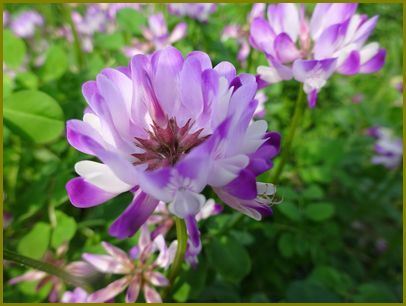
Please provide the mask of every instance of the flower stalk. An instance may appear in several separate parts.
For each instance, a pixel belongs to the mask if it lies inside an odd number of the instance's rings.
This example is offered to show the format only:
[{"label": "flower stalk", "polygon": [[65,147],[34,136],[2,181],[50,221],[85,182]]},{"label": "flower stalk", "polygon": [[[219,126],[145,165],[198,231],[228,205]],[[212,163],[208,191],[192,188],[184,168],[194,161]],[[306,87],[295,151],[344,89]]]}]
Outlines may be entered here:
[{"label": "flower stalk", "polygon": [[182,264],[184,260],[187,244],[187,234],[185,221],[181,218],[175,217],[175,221],[177,238],[178,244],[174,260],[170,270],[168,278],[169,282],[169,286],[165,287],[161,295],[163,300],[165,300],[170,290],[172,285],[180,271]]},{"label": "flower stalk", "polygon": [[70,6],[66,4],[63,4],[62,7],[66,19],[71,29],[73,37],[75,50],[76,52],[77,60],[80,71],[84,68],[85,63],[85,59],[81,44],[81,42],[77,31],[76,26],[72,18],[72,12]]},{"label": "flower stalk", "polygon": [[290,153],[290,149],[292,145],[297,128],[302,116],[304,109],[304,105],[305,97],[303,89],[303,85],[300,85],[294,111],[293,116],[288,132],[285,143],[282,150],[281,157],[280,161],[276,167],[272,181],[273,184],[278,184],[280,177]]},{"label": "flower stalk", "polygon": [[4,248],[3,254],[3,258],[16,263],[22,265],[53,275],[61,279],[67,284],[73,285],[73,286],[82,288],[88,291],[91,291],[91,287],[87,282],[80,278],[74,276],[64,270],[49,263],[44,262],[36,260],[32,258],[27,257],[14,252]]}]

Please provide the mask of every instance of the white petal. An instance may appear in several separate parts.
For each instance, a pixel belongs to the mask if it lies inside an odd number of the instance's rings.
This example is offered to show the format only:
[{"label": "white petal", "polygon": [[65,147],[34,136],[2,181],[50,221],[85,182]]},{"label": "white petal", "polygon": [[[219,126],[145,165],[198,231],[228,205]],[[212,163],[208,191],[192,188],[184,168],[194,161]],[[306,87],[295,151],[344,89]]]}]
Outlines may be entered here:
[{"label": "white petal", "polygon": [[257,73],[260,75],[261,79],[267,82],[272,84],[275,83],[280,82],[282,79],[277,72],[275,68],[271,67],[263,66],[259,66],[257,69]]},{"label": "white petal", "polygon": [[236,155],[229,158],[226,158],[214,161],[212,167],[211,172],[208,178],[208,184],[212,186],[217,187],[223,186],[230,182],[237,177],[239,172],[249,164],[249,158],[245,155],[239,154],[241,155]]},{"label": "white petal", "polygon": [[84,253],[83,255],[82,253],[82,258],[101,272],[105,273],[122,274],[126,274],[130,272],[133,266],[129,266],[125,263],[120,262],[117,258],[112,257],[108,255],[102,255],[96,254]]},{"label": "white petal", "polygon": [[158,292],[154,289],[151,287],[145,284],[143,289],[144,291],[144,296],[147,303],[162,303],[162,299]]},{"label": "white petal", "polygon": [[213,103],[213,111],[212,126],[210,126],[214,129],[224,120],[228,112],[228,110],[232,93],[232,88],[229,88],[229,84],[228,80],[224,77],[220,77],[219,81],[219,85],[218,94],[216,99]]},{"label": "white petal", "polygon": [[379,50],[379,45],[377,42],[373,42],[363,47],[360,52],[361,65],[369,61]]},{"label": "white petal", "polygon": [[244,137],[241,153],[247,154],[255,151],[267,140],[263,139],[263,138],[267,130],[268,126],[267,122],[264,120],[260,120],[253,122],[248,128]]},{"label": "white petal", "polygon": [[179,189],[176,194],[174,200],[169,204],[169,208],[170,212],[180,218],[184,218],[191,215],[196,215],[201,209],[205,202],[205,197],[201,194],[196,193],[186,189]]},{"label": "white petal", "polygon": [[345,45],[352,41],[357,30],[361,21],[361,19],[360,15],[356,14],[351,17],[351,18],[344,38],[343,45]]},{"label": "white petal", "polygon": [[125,183],[118,178],[107,165],[91,161],[80,161],[75,164],[75,171],[88,182],[94,185],[99,188],[112,193],[121,193],[129,190],[133,187]]}]

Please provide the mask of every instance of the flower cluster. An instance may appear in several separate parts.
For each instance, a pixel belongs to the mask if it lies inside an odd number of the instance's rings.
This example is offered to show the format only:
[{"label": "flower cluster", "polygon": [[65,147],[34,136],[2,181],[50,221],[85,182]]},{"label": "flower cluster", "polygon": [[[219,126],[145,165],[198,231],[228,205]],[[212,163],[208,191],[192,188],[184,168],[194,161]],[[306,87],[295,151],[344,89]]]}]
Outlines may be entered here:
[{"label": "flower cluster", "polygon": [[193,19],[195,19],[201,22],[207,22],[210,15],[216,11],[216,5],[212,3],[191,3],[183,4],[177,3],[168,4],[168,9],[171,14],[178,16],[187,16]]},{"label": "flower cluster", "polygon": [[183,38],[186,34],[187,30],[187,24],[183,22],[177,24],[173,29],[171,33],[169,33],[164,17],[162,13],[154,14],[148,17],[148,28],[143,28],[142,32],[144,37],[147,41],[142,41],[138,39],[134,38],[130,47],[124,47],[124,54],[130,57],[134,56],[134,55],[147,53],[153,50],[159,50],[176,42]]},{"label": "flower cluster", "polygon": [[249,26],[253,20],[257,17],[262,17],[265,11],[266,5],[262,3],[255,3],[252,8],[251,11],[247,17],[247,21],[248,25],[246,26],[242,26],[238,24],[233,23],[224,27],[221,39],[226,42],[229,39],[235,39],[240,47],[240,49],[237,55],[237,58],[243,68],[247,66],[247,59],[249,55],[251,50],[249,42]]},{"label": "flower cluster", "polygon": [[[117,14],[120,10],[128,8],[136,10],[140,10],[141,5],[137,3],[110,3],[112,4],[103,3],[101,4],[90,4],[86,6],[86,11],[83,15],[76,11],[72,11],[72,19],[75,25],[75,27],[80,37],[82,49],[86,52],[92,52],[93,48],[93,37],[96,33],[103,32],[111,33],[116,29],[115,19]],[[61,29],[61,34],[67,38],[71,43],[73,40],[73,35],[69,27],[65,27]]]},{"label": "flower cluster", "polygon": [[[110,300],[127,288],[125,302],[132,303],[136,301],[142,288],[145,300],[149,303],[160,303],[162,300],[159,294],[152,286],[164,287],[169,285],[169,281],[164,275],[157,271],[158,268],[167,269],[172,262],[176,253],[177,242],[175,241],[167,248],[163,235],[159,235],[152,240],[151,234],[145,224],[141,229],[141,235],[137,246],[130,250],[129,254],[114,246],[106,242],[101,243],[103,247],[109,255],[100,255],[85,253],[82,258],[95,267],[99,271],[103,273],[124,275],[123,277],[115,281],[106,287],[91,294],[86,297],[86,302],[104,302]],[[151,259],[153,255],[157,250],[159,255],[153,262]]]},{"label": "flower cluster", "polygon": [[42,16],[37,12],[33,10],[26,10],[28,11],[23,11],[16,15],[11,18],[7,11],[3,11],[3,27],[9,26],[12,31],[16,36],[24,38],[31,38],[35,35],[36,28],[43,26],[44,20]]},{"label": "flower cluster", "polygon": [[269,83],[273,83],[294,78],[304,84],[304,90],[308,97],[309,107],[316,106],[317,95],[321,88],[325,85],[328,78],[335,72],[346,75],[351,75],[359,73],[372,73],[381,69],[384,63],[386,52],[376,42],[365,45],[378,20],[377,15],[369,19],[366,15],[356,14],[357,4],[345,4],[335,3],[317,4],[309,21],[306,16],[303,5],[299,6],[291,3],[269,5],[267,11],[267,20],[259,16],[251,23],[250,34],[251,46],[265,53],[270,66],[259,66],[257,71],[261,79]]},{"label": "flower cluster", "polygon": [[[13,278],[8,281],[8,284],[13,285],[22,282],[26,282],[37,281],[36,290],[37,292],[46,285],[51,283],[51,288],[48,297],[49,302],[58,302],[62,293],[64,292],[64,285],[62,280],[56,276],[37,270],[31,270],[21,275]],[[68,244],[62,244],[56,251],[55,255],[49,251],[46,252],[42,259],[43,262],[51,264],[57,267],[62,268],[72,275],[76,277],[90,278],[95,272],[92,266],[83,261],[77,261],[66,264],[63,258],[68,249]]]}]

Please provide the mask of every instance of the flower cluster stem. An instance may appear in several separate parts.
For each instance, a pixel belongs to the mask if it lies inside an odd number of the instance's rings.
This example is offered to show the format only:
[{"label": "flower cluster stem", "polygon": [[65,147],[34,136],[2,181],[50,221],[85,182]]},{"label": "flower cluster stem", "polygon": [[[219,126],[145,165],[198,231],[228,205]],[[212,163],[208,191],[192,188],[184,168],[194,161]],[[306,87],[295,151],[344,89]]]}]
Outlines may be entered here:
[{"label": "flower cluster stem", "polygon": [[62,269],[49,263],[44,262],[33,259],[16,253],[7,249],[4,249],[3,254],[3,258],[10,261],[47,273],[55,276],[61,279],[67,284],[72,285],[76,287],[80,287],[90,292],[91,288],[87,282],[80,278],[74,276]]},{"label": "flower cluster stem", "polygon": [[77,30],[76,26],[72,18],[72,12],[70,7],[69,4],[62,4],[65,17],[71,29],[73,37],[75,50],[76,52],[77,60],[79,68],[81,71],[84,67],[85,63],[85,59],[81,44],[81,43]]},{"label": "flower cluster stem", "polygon": [[180,271],[182,264],[183,263],[187,245],[187,234],[185,221],[181,218],[175,217],[176,231],[178,244],[174,260],[168,275],[169,286],[165,287],[161,295],[162,299],[165,300],[176,278]]},{"label": "flower cluster stem", "polygon": [[285,143],[282,147],[281,159],[276,168],[274,174],[272,181],[273,184],[278,184],[280,177],[286,163],[286,162],[290,155],[290,149],[292,145],[297,128],[302,116],[304,109],[303,105],[302,105],[305,100],[305,96],[302,85],[300,85],[294,110],[293,116],[288,132]]}]

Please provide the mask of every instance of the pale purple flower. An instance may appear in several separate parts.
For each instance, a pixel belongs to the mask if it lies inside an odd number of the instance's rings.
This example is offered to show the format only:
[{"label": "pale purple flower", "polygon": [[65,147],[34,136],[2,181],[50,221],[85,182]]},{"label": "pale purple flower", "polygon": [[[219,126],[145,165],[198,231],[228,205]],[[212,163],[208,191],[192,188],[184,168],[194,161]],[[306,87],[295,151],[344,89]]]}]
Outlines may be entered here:
[{"label": "pale purple flower", "polygon": [[[272,159],[279,153],[280,135],[274,132],[267,132],[267,121],[251,121],[258,102],[255,98],[257,87],[256,78],[248,74],[236,75],[235,69],[229,62],[222,62],[213,68],[211,61],[207,54],[197,51],[191,52],[185,59],[176,48],[167,47],[150,55],[137,55],[132,58],[129,66],[116,69],[105,69],[92,81],[83,84],[83,93],[89,106],[82,120],[71,120],[67,122],[67,138],[70,144],[80,151],[97,157],[103,163],[87,160],[76,163],[75,170],[80,176],[68,182],[66,188],[71,202],[75,207],[86,208],[98,205],[124,192],[130,192],[134,195],[132,202],[110,227],[110,234],[121,239],[132,236],[154,211],[160,201],[168,203],[169,211],[177,217],[185,219],[190,232],[196,225],[195,219],[206,201],[201,191],[209,185],[226,204],[257,220],[272,213],[269,196],[274,193],[273,185],[256,182],[256,177],[272,167]],[[198,235],[191,235],[191,240]]]},{"label": "pale purple flower", "polygon": [[123,50],[126,55],[130,57],[139,54],[143,54],[155,50],[159,50],[176,42],[183,38],[186,34],[187,30],[187,24],[183,22],[176,25],[173,29],[171,33],[169,33],[164,17],[162,13],[151,15],[148,18],[148,27],[142,29],[143,36],[147,40],[144,42],[138,39],[134,39],[131,47],[127,47]]},{"label": "pale purple flower", "polygon": [[369,136],[374,137],[376,141],[374,148],[376,155],[372,158],[371,162],[374,164],[380,164],[390,169],[398,167],[402,160],[403,150],[403,144],[401,139],[395,137],[390,129],[382,127],[373,127],[369,128],[367,132]]},{"label": "pale purple flower", "polygon": [[61,302],[64,303],[86,303],[89,295],[85,290],[79,287],[78,287],[71,291],[66,291],[63,295],[61,299]]},{"label": "pale purple flower", "polygon": [[[154,214],[147,219],[146,224],[152,225],[156,225],[156,227],[151,234],[152,239],[158,235],[162,235],[165,236],[167,232],[171,229],[175,222],[173,216],[169,211],[165,203],[164,202],[160,202],[155,210]],[[200,211],[196,216],[195,219],[197,222],[218,214],[222,211],[222,206],[216,203],[213,199],[209,199],[204,205]],[[185,260],[192,265],[196,266],[198,262],[197,257],[201,253],[201,248],[200,239],[194,239],[195,243],[194,245],[193,240],[189,238],[187,242],[187,248],[185,256]],[[199,235],[198,230],[195,234]],[[191,222],[195,222],[192,219]]]},{"label": "pale purple flower", "polygon": [[235,39],[240,47],[240,49],[237,55],[237,58],[243,68],[247,66],[247,59],[249,55],[251,50],[249,42],[249,26],[252,21],[257,17],[261,17],[264,15],[265,7],[266,7],[264,3],[257,3],[253,5],[253,6],[247,18],[247,25],[243,26],[236,24],[231,24],[224,27],[223,32],[221,38],[223,42],[229,39]]},{"label": "pale purple flower", "polygon": [[[86,10],[83,16],[77,11],[72,12],[72,19],[74,23],[79,36],[80,36],[81,44],[83,51],[88,52],[93,52],[93,37],[96,33],[101,32],[106,32],[112,26],[109,22],[108,14],[102,6],[98,4],[90,4],[86,6]],[[66,33],[66,38],[72,40],[72,35],[69,29]]]},{"label": "pale purple flower", "polygon": [[232,39],[236,40],[240,48],[237,55],[237,59],[240,63],[242,67],[246,67],[247,65],[247,59],[249,55],[250,51],[250,46],[248,40],[248,32],[244,30],[243,29],[240,25],[235,24],[231,24],[224,27],[223,32],[221,38],[222,41],[226,41],[230,39]]},{"label": "pale purple flower", "polygon": [[[151,235],[146,225],[141,228],[141,234],[137,245],[131,252],[131,256],[122,250],[106,242],[101,243],[103,247],[109,255],[101,255],[85,253],[83,257],[88,263],[92,265],[102,273],[124,275],[121,278],[113,282],[106,287],[90,294],[87,298],[87,302],[104,302],[113,298],[122,292],[127,288],[125,299],[126,303],[135,303],[142,288],[145,300],[149,303],[160,303],[162,300],[159,294],[153,287],[165,287],[169,285],[168,279],[158,270],[167,269],[172,262],[176,252],[177,243],[175,240],[168,248],[162,235],[157,236],[154,240],[151,240]],[[151,262],[151,258],[157,250],[159,254],[155,260]]]},{"label": "pale purple flower", "polygon": [[168,9],[171,14],[178,16],[186,16],[197,20],[201,22],[207,22],[210,15],[216,11],[216,4],[212,3],[172,3],[168,5]]},{"label": "pale purple flower", "polygon": [[[13,278],[9,280],[8,284],[13,285],[18,283],[27,281],[29,282],[33,281],[37,281],[36,291],[38,291],[44,286],[49,283],[51,283],[51,289],[48,295],[49,302],[55,302],[59,301],[59,297],[62,293],[63,289],[63,283],[61,279],[53,275],[48,274],[42,271],[34,270],[29,270],[29,271],[19,276]],[[95,270],[89,265],[85,262],[81,261],[77,261],[70,263],[66,265],[64,260],[62,259],[67,250],[67,244],[64,244],[57,249],[56,256],[49,251],[48,250],[42,259],[43,261],[64,269],[71,274],[78,277],[88,277],[94,274]]]},{"label": "pale purple flower", "polygon": [[357,4],[347,3],[329,3],[317,4],[309,22],[306,18],[303,5],[299,6],[293,3],[269,4],[267,12],[268,21],[261,17],[255,18],[251,25],[250,34],[250,42],[253,47],[265,53],[270,66],[259,66],[257,72],[263,80],[269,83],[273,83],[294,78],[304,84],[304,90],[307,94],[309,106],[314,107],[316,103],[318,91],[325,85],[328,78],[335,72],[346,75],[351,75],[359,73],[372,73],[381,69],[385,61],[386,52],[376,42],[365,45],[378,20],[378,15],[369,19],[366,15],[356,14]]},{"label": "pale purple flower", "polygon": [[41,26],[44,24],[44,20],[42,16],[38,12],[31,10],[27,11],[24,11],[15,16],[12,17],[10,23],[10,27],[13,33],[17,36],[24,38],[30,38],[34,36],[36,28]]},{"label": "pale purple flower", "polygon": [[[146,224],[157,226],[151,233],[151,237],[154,238],[160,234],[165,236],[167,232],[171,229],[174,224],[174,216],[170,212],[164,202],[159,202],[153,214],[147,219]],[[212,199],[208,199],[200,211],[196,216],[197,221],[203,220],[215,215],[219,214],[222,210],[222,205],[218,204]]]}]

